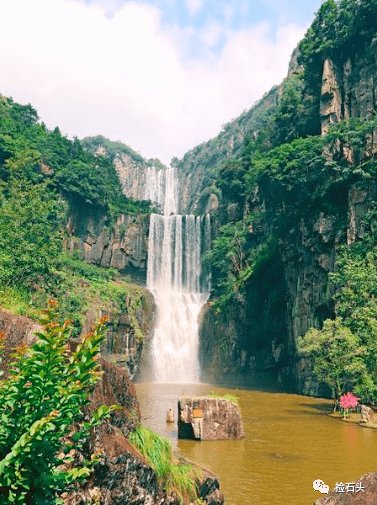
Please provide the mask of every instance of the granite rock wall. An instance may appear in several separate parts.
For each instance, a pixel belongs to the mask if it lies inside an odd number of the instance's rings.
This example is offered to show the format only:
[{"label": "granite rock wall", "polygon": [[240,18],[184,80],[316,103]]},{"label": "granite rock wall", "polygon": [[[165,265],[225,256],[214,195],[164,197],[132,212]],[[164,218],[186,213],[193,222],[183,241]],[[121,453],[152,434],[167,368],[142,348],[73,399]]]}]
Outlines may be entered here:
[{"label": "granite rock wall", "polygon": [[235,439],[244,438],[244,433],[241,416],[238,406],[233,402],[228,399],[204,397],[184,397],[179,399],[178,404],[178,437],[202,440],[214,440]]},{"label": "granite rock wall", "polygon": [[64,247],[70,251],[79,251],[83,259],[89,263],[106,268],[113,268],[130,277],[134,283],[145,285],[146,281],[149,224],[149,216],[137,215],[120,215],[112,226],[108,227],[108,218],[100,208],[77,203],[71,204],[67,228],[69,238],[64,241]]},{"label": "granite rock wall", "polygon": [[[245,299],[232,304],[222,316],[220,321],[211,302],[202,310],[200,332],[200,357],[204,379],[254,384],[264,377],[268,381],[285,389],[307,394],[324,395],[329,394],[326,388],[315,381],[310,365],[296,354],[296,338],[306,333],[311,326],[320,326],[323,320],[336,314],[327,274],[335,269],[337,245],[345,241],[349,246],[364,235],[362,219],[377,199],[376,182],[372,179],[365,183],[353,183],[331,196],[337,202],[328,209],[312,209],[310,216],[303,216],[298,226],[288,227],[284,236],[280,237],[276,253],[270,262],[264,265],[263,272],[254,276],[247,282]],[[377,106],[377,48],[373,45],[364,52],[340,63],[329,60],[324,61],[321,87],[320,114],[322,134],[326,133],[331,125],[349,117],[372,118]],[[263,210],[264,218],[258,226],[251,226],[250,231],[256,238],[256,243],[271,232],[274,220],[284,206],[284,200],[265,180],[256,190],[256,198],[249,204],[249,211]],[[217,213],[218,225],[241,218],[243,210],[233,202],[222,203],[222,213]],[[354,153],[339,145],[334,145],[334,152],[325,153],[329,156],[341,155],[351,164],[354,160]],[[362,156],[369,158],[376,153],[377,136],[375,132],[369,139]]]}]

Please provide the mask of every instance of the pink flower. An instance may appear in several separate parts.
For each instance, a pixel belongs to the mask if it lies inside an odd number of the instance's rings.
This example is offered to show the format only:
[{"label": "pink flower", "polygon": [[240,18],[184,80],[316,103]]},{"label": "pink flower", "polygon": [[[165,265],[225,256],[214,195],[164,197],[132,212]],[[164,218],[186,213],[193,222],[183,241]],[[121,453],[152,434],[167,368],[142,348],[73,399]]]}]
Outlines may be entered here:
[{"label": "pink flower", "polygon": [[357,406],[358,400],[351,392],[348,392],[348,393],[341,396],[340,401],[341,406],[345,409],[354,408]]}]

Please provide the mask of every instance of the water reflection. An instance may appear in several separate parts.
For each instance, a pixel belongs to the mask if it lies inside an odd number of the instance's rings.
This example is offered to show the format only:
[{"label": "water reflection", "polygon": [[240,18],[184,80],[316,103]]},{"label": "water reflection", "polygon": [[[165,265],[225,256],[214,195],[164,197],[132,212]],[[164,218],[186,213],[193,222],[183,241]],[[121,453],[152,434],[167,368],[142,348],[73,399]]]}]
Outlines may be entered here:
[{"label": "water reflection", "polygon": [[322,495],[313,489],[312,483],[316,479],[321,479],[333,489],[336,482],[353,482],[364,473],[376,470],[377,431],[363,428],[329,418],[327,414],[332,408],[332,402],[324,400],[286,394],[244,390],[215,389],[221,393],[232,392],[239,397],[245,432],[244,440],[202,441],[177,440],[177,425],[165,423],[166,410],[174,408],[177,419],[177,398],[183,394],[201,395],[210,392],[214,387],[209,385],[147,384],[137,384],[137,391],[141,404],[143,423],[170,438],[173,444],[184,456],[207,467],[219,476],[227,504],[236,505],[298,505],[311,504]]}]

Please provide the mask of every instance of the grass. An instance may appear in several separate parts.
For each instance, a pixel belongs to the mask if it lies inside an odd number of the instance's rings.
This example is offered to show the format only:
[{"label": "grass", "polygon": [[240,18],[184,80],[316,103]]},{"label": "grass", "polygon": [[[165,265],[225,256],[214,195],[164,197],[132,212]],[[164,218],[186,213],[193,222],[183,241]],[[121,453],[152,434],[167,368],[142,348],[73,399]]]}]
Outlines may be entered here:
[{"label": "grass", "polygon": [[141,326],[138,315],[148,304],[143,288],[129,284],[128,280],[120,277],[117,271],[113,269],[107,269],[88,264],[74,256],[66,253],[60,256],[47,282],[35,285],[33,289],[23,286],[0,286],[0,306],[14,314],[26,316],[34,320],[39,320],[49,299],[54,298],[58,301],[62,320],[72,319],[74,328],[73,335],[78,335],[81,331],[86,318],[85,312],[93,311],[101,315],[105,313],[110,315],[115,326],[120,315],[126,311],[134,328],[136,338],[140,340],[144,339],[144,330]]},{"label": "grass", "polygon": [[235,395],[231,393],[222,394],[215,391],[211,391],[210,393],[205,396],[212,398],[216,398],[226,400],[228,400],[232,402],[236,405],[239,406],[239,398]]},{"label": "grass", "polygon": [[148,462],[155,471],[159,482],[168,493],[174,493],[177,497],[180,503],[190,503],[197,500],[197,486],[196,481],[200,476],[200,472],[190,464],[180,461],[173,456],[172,447],[170,441],[162,437],[146,427],[141,426],[129,435],[129,439],[132,445],[146,458]]}]

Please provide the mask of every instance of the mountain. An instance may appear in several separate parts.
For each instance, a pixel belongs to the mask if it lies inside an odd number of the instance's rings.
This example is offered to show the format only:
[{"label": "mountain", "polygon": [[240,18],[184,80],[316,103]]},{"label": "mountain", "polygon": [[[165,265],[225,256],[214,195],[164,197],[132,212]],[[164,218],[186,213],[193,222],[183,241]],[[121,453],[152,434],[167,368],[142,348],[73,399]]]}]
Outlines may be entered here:
[{"label": "mountain", "polygon": [[[185,201],[188,208],[212,212],[215,238],[207,260],[212,269],[212,296],[201,316],[200,355],[205,379],[252,383],[269,373],[284,389],[307,394],[331,395],[330,389],[316,378],[311,365],[298,350],[298,339],[312,327],[321,328],[325,320],[341,316],[343,325],[355,332],[370,358],[368,374],[374,375],[375,359],[371,357],[376,337],[374,330],[364,330],[373,320],[363,320],[364,328],[355,323],[356,313],[347,296],[353,296],[372,318],[376,316],[372,293],[348,292],[346,287],[362,277],[362,264],[367,264],[367,256],[375,253],[374,233],[376,190],[376,126],[377,80],[376,25],[370,21],[377,12],[377,2],[336,2],[329,0],[322,4],[311,27],[293,55],[287,78],[249,111],[230,123],[218,137],[197,147],[175,163],[190,182]],[[365,384],[361,387],[366,397],[372,393]],[[246,117],[249,127],[241,129]]]}]

